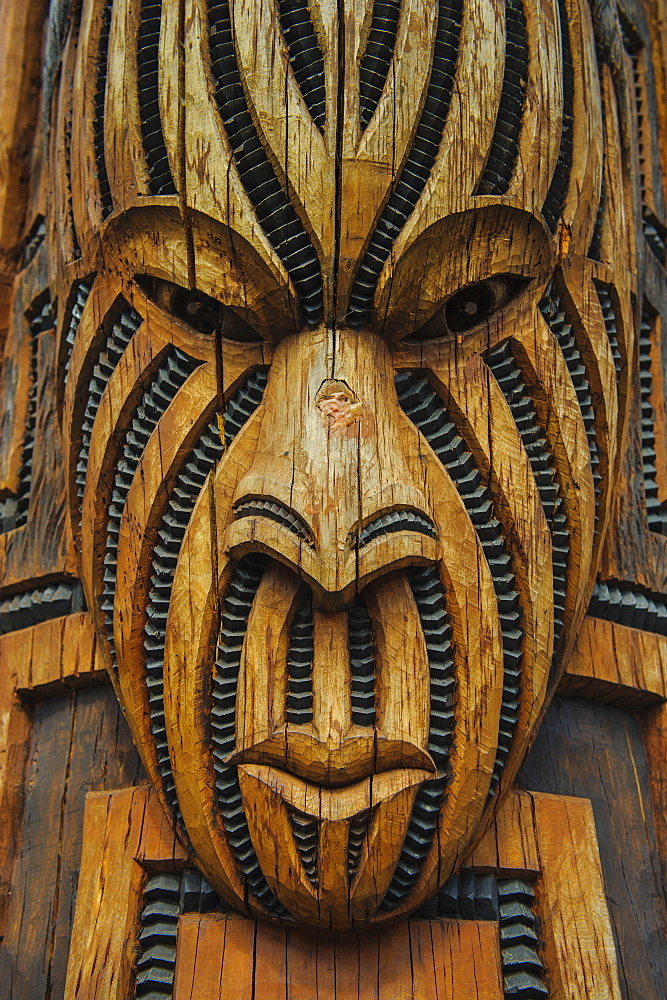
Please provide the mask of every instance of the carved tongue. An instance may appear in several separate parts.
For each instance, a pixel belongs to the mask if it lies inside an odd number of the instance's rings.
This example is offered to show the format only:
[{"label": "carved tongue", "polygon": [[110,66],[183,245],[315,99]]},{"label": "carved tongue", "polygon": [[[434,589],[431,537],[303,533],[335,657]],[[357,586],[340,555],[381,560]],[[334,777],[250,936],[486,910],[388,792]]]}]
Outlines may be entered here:
[{"label": "carved tongue", "polygon": [[[403,768],[385,772],[341,789],[324,789],[267,765],[241,765],[238,770],[241,792],[251,838],[259,863],[270,886],[283,904],[298,919],[334,929],[350,925],[350,921],[366,921],[375,913],[389,885],[401,851],[403,837],[418,788],[432,776],[427,771]],[[358,858],[353,829],[358,818],[368,819],[367,832]],[[307,858],[302,847],[304,831],[309,838]]]}]

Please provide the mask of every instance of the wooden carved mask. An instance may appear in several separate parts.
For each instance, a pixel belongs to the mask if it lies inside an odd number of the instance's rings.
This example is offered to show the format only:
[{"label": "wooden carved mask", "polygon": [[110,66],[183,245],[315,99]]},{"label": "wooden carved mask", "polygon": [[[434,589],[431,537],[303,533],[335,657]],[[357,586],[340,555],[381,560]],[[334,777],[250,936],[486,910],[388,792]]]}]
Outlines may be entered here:
[{"label": "wooden carved mask", "polygon": [[343,0],[183,0],[84,0],[80,19],[67,28],[52,106],[51,150],[55,193],[48,224],[56,295],[71,514],[84,586],[114,682],[151,780],[198,865],[219,892],[242,912],[334,928],[383,924],[422,905],[464,860],[517,772],[586,610],[609,513],[632,348],[633,249],[621,178],[621,124],[611,72],[598,73],[591,16],[585,0]]}]

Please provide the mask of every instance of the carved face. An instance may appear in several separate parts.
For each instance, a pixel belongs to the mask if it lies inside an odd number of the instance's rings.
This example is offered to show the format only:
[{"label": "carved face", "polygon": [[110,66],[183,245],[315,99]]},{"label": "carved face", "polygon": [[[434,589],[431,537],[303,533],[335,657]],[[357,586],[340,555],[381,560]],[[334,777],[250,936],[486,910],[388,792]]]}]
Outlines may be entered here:
[{"label": "carved face", "polygon": [[579,2],[461,0],[342,3],[302,3],[186,1],[182,23],[177,4],[84,1],[80,28],[71,28],[64,50],[52,145],[57,180],[51,227],[59,297],[64,431],[69,453],[71,510],[84,584],[112,675],[149,775],[204,873],[227,900],[245,912],[333,928],[380,924],[419,907],[462,862],[516,773],[585,613],[607,519],[632,348],[630,243],[622,199],[618,113],[609,71],[597,68],[588,6]]}]

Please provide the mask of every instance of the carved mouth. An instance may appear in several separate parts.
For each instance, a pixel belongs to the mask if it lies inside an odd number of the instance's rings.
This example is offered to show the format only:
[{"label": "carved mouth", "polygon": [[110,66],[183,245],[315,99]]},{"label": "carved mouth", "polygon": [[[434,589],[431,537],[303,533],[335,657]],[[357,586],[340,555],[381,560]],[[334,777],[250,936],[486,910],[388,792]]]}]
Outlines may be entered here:
[{"label": "carved mouth", "polygon": [[233,513],[236,520],[247,517],[262,517],[273,521],[283,526],[311,547],[315,546],[312,533],[303,520],[279,502],[272,500],[250,499],[240,502]]},{"label": "carved mouth", "polygon": [[367,545],[376,538],[391,533],[406,531],[418,532],[435,539],[437,535],[436,529],[430,518],[422,513],[407,509],[401,509],[388,512],[376,518],[365,525],[358,534],[357,547],[360,549]]}]

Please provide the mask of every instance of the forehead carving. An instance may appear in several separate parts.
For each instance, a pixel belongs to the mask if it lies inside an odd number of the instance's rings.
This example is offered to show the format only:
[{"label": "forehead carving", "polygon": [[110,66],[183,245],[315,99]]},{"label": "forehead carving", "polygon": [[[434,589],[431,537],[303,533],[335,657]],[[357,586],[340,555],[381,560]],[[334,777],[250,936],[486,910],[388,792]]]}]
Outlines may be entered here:
[{"label": "forehead carving", "polygon": [[157,794],[214,887],[243,912],[337,929],[386,923],[417,908],[459,867],[512,781],[573,644],[587,605],[608,520],[633,347],[634,261],[621,176],[621,121],[610,67],[597,65],[590,12],[579,0],[311,3],[185,0],[183,20],[175,4],[87,0],[65,39],[52,135],[57,181],[50,228],[59,310],[59,353],[71,516],[86,594],[114,682]]},{"label": "forehead carving", "polygon": [[61,140],[72,138],[70,156],[60,157],[65,215],[71,194],[74,230],[92,264],[104,220],[145,204],[178,204],[219,223],[228,233],[220,250],[229,266],[247,251],[261,257],[266,295],[286,284],[291,305],[287,325],[336,320],[381,329],[396,309],[421,315],[424,307],[417,292],[390,295],[391,281],[405,254],[427,274],[443,267],[432,247],[442,241],[432,227],[451,215],[500,204],[526,212],[545,228],[546,238],[565,226],[567,249],[584,254],[593,234],[602,160],[599,86],[587,4],[485,0],[395,3],[378,7],[370,2],[290,4],[190,0],[185,4],[184,75],[178,78],[179,22],[175,5],[144,7],[136,0],[109,2],[85,3],[78,45],[67,44],[66,70],[75,87],[61,103]]}]

